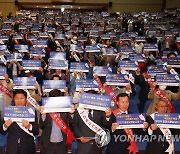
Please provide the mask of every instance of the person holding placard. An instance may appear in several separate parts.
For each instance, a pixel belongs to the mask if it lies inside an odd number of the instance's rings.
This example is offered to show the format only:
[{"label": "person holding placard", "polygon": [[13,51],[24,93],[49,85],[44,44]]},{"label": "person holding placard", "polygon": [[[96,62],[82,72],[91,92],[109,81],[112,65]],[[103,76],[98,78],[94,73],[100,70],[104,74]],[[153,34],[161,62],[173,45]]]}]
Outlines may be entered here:
[{"label": "person holding placard", "polygon": [[[35,114],[35,118],[34,122],[29,122],[29,121],[24,119],[20,122],[17,122],[13,121],[10,119],[4,121],[0,121],[0,132],[3,134],[7,134],[8,132],[7,143],[7,153],[10,154],[34,154],[36,150],[35,147],[34,139],[34,135],[38,135],[39,131],[39,127],[37,117]],[[14,99],[15,106],[20,107],[26,106],[27,102],[27,93],[23,90],[19,89],[19,90],[14,91],[14,95],[13,99]]]},{"label": "person holding placard", "polygon": [[[111,140],[107,147],[107,149],[106,154],[117,154],[121,153],[123,154],[127,154],[132,153],[130,152],[136,153],[138,152],[138,148],[135,141],[133,135],[135,134],[133,133],[140,134],[145,134],[145,130],[144,132],[143,129],[130,129],[132,128],[117,129],[119,125],[116,121],[116,116],[119,114],[129,114],[128,110],[129,106],[129,97],[126,93],[122,93],[117,96],[117,103],[118,107],[117,109],[113,111],[113,115],[111,116],[112,120],[111,135]],[[144,121],[143,126],[146,129],[148,127],[148,123]],[[122,138],[123,136],[123,140]]]},{"label": "person holding placard", "polygon": [[[77,154],[102,154],[102,147],[96,145],[98,144],[96,138],[98,134],[99,130],[101,130],[102,134],[106,132],[101,128],[106,127],[104,128],[109,128],[111,125],[111,117],[110,117],[112,112],[110,108],[108,108],[104,111],[105,112],[96,110],[85,108],[87,109],[81,108],[77,108],[77,109],[75,112],[73,120],[74,120],[73,127],[73,131],[75,136],[77,140]],[[88,93],[95,94],[97,93],[93,90],[89,90]],[[108,141],[108,134],[107,136],[106,135]]]},{"label": "person holding placard", "polygon": [[[180,134],[180,131],[178,130],[166,128],[158,127],[157,124],[154,123],[155,113],[167,113],[168,111],[168,104],[167,100],[160,98],[157,102],[155,107],[156,111],[156,112],[147,117],[146,120],[149,124],[148,131],[148,135],[153,136],[153,138],[149,137],[149,141],[147,144],[146,150],[145,153],[148,154],[163,154],[167,153],[170,154],[174,153],[174,146],[173,142],[174,142],[172,138],[172,134]],[[164,140],[162,140],[163,137]],[[160,138],[161,137],[161,140]]]},{"label": "person holding placard", "polygon": [[[15,76],[16,77],[20,76],[22,67],[21,66],[21,62],[16,59],[15,58],[14,56],[14,59],[11,59],[7,64],[7,73],[12,80]],[[15,55],[13,56],[17,55],[19,55],[21,54],[17,52],[19,51],[15,49],[13,53]]]},{"label": "person holding placard", "polygon": [[[3,101],[2,105],[5,106],[11,105],[12,99],[13,85],[13,80],[9,78],[8,74],[4,74],[4,80],[1,80],[0,83],[1,87],[0,89],[0,93],[2,93],[2,97]],[[2,115],[2,112],[1,113]]]},{"label": "person holding placard", "polygon": [[158,100],[160,98],[163,96],[167,101],[168,99],[168,105],[170,106],[169,110],[172,112],[174,112],[173,110],[172,101],[177,100],[179,100],[180,98],[180,84],[179,87],[178,92],[176,93],[171,92],[170,90],[166,90],[166,85],[160,85],[158,90],[157,86],[157,82],[155,82],[154,81],[153,86],[150,91],[148,95],[148,99],[152,100],[152,101],[147,111],[147,115],[149,115],[155,112],[155,107]]},{"label": "person holding placard", "polygon": [[[56,113],[44,113],[45,106],[41,106],[41,113],[40,126],[42,129],[42,134],[40,140],[41,141],[43,146],[42,153],[43,154],[59,154],[57,153],[68,154],[66,142],[68,144],[70,144],[74,139],[74,137],[70,130],[68,126],[71,122],[72,124],[72,119],[71,114],[73,117],[73,114],[75,110],[73,106],[71,107],[71,111],[70,113],[66,112]],[[51,91],[50,90],[49,96],[52,97],[56,97],[63,96],[62,92],[59,90],[55,89]],[[59,122],[58,124],[56,123]]]}]

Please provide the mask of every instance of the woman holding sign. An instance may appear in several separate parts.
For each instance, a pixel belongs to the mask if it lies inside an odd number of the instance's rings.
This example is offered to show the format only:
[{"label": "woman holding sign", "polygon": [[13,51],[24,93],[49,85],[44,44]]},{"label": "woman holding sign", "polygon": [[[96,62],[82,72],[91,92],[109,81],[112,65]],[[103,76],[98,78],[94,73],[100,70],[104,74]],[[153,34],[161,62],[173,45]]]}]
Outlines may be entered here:
[{"label": "woman holding sign", "polygon": [[[29,122],[29,121],[22,118],[23,119],[19,121],[11,120],[14,118],[13,116],[7,120],[3,121],[5,122],[0,121],[0,131],[3,135],[4,134],[8,133],[7,144],[7,153],[10,154],[34,154],[35,152],[35,146],[34,139],[34,135],[38,135],[39,131],[39,127],[37,118],[34,111],[32,110],[30,110],[34,113],[35,117],[33,119],[34,122]],[[19,89],[14,92],[14,101],[16,108],[17,109],[21,107],[25,107],[27,103],[27,93],[23,90]],[[21,115],[25,116],[22,112]],[[6,116],[6,113],[3,114]],[[14,113],[12,114],[15,114],[15,110]],[[11,107],[10,105],[9,108]],[[20,115],[19,113],[19,115],[18,118]]]}]

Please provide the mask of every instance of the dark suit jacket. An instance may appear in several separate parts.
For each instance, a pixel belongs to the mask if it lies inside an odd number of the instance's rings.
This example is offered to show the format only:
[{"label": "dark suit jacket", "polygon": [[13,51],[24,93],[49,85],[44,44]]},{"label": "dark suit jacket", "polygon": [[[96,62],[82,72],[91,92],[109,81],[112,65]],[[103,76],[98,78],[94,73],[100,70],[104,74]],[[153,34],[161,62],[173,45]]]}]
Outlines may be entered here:
[{"label": "dark suit jacket", "polygon": [[[156,130],[154,130],[152,135],[153,135],[157,136],[152,138],[156,138],[152,140],[153,141],[147,142],[146,152],[144,153],[149,154],[169,154],[165,152],[168,148],[169,147],[169,143],[165,140],[166,141],[158,141],[158,136],[164,137],[164,136],[161,130],[159,128]],[[146,118],[148,123],[149,123],[149,126],[154,123],[154,121],[151,116],[149,116]],[[179,133],[179,130],[171,129],[170,130],[173,136],[174,135]]]},{"label": "dark suit jacket", "polygon": [[[129,150],[127,149],[130,145],[130,141],[125,138],[128,138],[125,131],[123,130],[125,129],[116,129],[113,133],[111,130],[111,140],[107,147],[107,151],[106,154],[129,154]],[[131,129],[133,130],[133,134],[141,135],[145,135],[146,133],[147,132],[142,130],[144,129]],[[116,123],[116,118],[113,113],[112,117],[112,122],[115,123]]]},{"label": "dark suit jacket", "polygon": [[[92,131],[83,121],[80,116],[78,112],[76,111],[74,115],[74,118],[73,131],[76,138],[83,137],[95,137],[95,132]],[[102,149],[97,147],[95,141],[91,141],[87,143],[82,143],[78,140],[77,139],[78,143],[78,148],[77,153],[80,154],[100,154],[102,153]],[[111,118],[108,122],[106,119],[105,113],[100,111],[94,110],[93,111],[93,117],[92,121],[94,122],[102,128],[103,127],[110,127],[112,123],[111,122]]]},{"label": "dark suit jacket", "polygon": [[[0,122],[0,133],[4,134],[8,133],[7,142],[7,153],[10,154],[16,154],[19,146],[20,145],[20,150],[21,154],[34,154],[36,149],[35,148],[34,137],[28,134],[20,128],[16,122],[13,122],[5,132],[3,129],[3,125],[4,123],[1,119]],[[35,122],[30,123],[32,124],[32,131],[29,131],[35,135],[38,135],[39,133],[39,127],[37,117],[36,115]],[[20,141],[19,145],[18,144],[18,140]]]},{"label": "dark suit jacket", "polygon": [[[49,114],[46,114],[46,118],[44,122],[41,117],[40,120],[40,126],[42,129],[43,130],[42,133],[40,140],[46,149],[49,145],[50,147],[50,139],[52,127],[52,119]],[[60,113],[60,116],[63,121],[68,125],[70,123],[72,123],[72,119],[69,113]],[[67,135],[62,131],[63,138],[63,142],[66,143],[66,137]]]}]

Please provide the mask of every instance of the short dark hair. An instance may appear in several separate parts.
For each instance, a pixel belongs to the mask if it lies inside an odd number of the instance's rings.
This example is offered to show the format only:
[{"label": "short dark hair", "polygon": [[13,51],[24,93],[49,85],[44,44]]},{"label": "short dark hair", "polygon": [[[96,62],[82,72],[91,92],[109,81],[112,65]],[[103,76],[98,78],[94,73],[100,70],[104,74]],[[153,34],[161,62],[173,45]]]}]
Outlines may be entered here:
[{"label": "short dark hair", "polygon": [[63,96],[63,94],[60,90],[56,89],[52,90],[49,92],[49,97],[56,97]]},{"label": "short dark hair", "polygon": [[129,98],[128,94],[125,93],[121,93],[117,95],[116,99],[118,102],[119,98],[120,97],[128,97],[129,100]]},{"label": "short dark hair", "polygon": [[88,90],[87,93],[96,94],[98,94],[98,92],[94,90]]},{"label": "short dark hair", "polygon": [[58,79],[61,80],[61,77],[58,75],[56,74],[52,76],[51,79],[52,81],[54,77],[60,78]]},{"label": "short dark hair", "polygon": [[13,97],[16,97],[14,96],[18,94],[22,94],[26,97],[24,98],[27,98],[27,92],[22,89],[18,89],[13,92]]},{"label": "short dark hair", "polygon": [[178,56],[173,52],[171,52],[167,54],[167,58],[168,58],[172,55],[174,55],[176,57]]}]

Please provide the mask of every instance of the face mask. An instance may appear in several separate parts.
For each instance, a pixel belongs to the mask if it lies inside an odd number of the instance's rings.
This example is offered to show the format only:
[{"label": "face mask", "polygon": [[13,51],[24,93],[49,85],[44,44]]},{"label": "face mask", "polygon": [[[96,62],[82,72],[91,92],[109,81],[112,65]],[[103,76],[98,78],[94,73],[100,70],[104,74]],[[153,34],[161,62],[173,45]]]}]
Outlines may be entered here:
[{"label": "face mask", "polygon": [[160,90],[165,90],[166,88],[166,86],[164,85],[162,85],[160,86],[159,87]]}]

